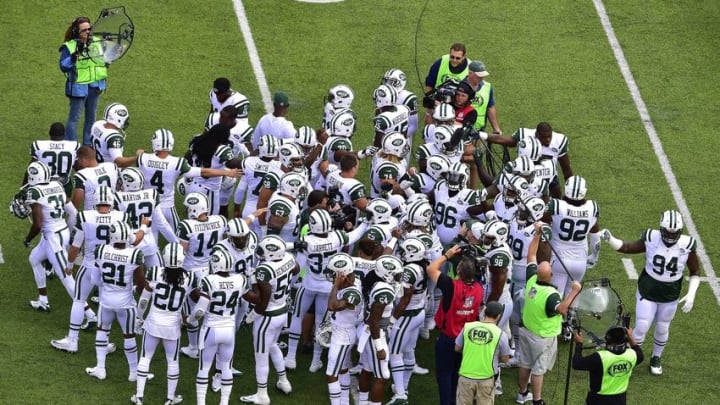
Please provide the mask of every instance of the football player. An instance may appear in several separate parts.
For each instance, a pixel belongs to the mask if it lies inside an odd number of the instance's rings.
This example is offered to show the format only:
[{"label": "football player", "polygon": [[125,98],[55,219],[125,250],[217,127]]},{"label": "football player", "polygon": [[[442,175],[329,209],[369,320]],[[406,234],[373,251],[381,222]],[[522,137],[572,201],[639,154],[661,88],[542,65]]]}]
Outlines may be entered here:
[{"label": "football player", "polygon": [[453,106],[447,103],[441,103],[434,107],[431,117],[432,117],[432,123],[425,126],[423,130],[423,143],[434,143],[435,140],[434,133],[437,127],[444,125],[452,127],[455,122],[455,112]]},{"label": "football player", "polygon": [[388,364],[389,351],[386,334],[384,327],[388,325],[392,314],[393,302],[396,298],[394,285],[403,274],[403,265],[399,258],[389,255],[383,255],[377,258],[375,269],[362,280],[362,287],[365,309],[364,324],[358,336],[358,350],[361,354],[360,360],[362,367],[359,379],[359,400],[361,404],[366,403],[378,404],[382,402],[384,394],[385,383],[391,376]]},{"label": "football player", "polygon": [[210,113],[219,112],[228,106],[233,106],[236,112],[237,118],[243,125],[248,125],[249,107],[249,102],[247,97],[231,88],[231,82],[226,78],[221,77],[216,79],[213,83],[213,87],[209,93],[210,109]]},{"label": "football player", "polygon": [[[157,191],[153,189],[143,189],[145,180],[140,170],[134,167],[130,167],[122,170],[120,177],[120,183],[122,191],[115,193],[116,199],[116,205],[119,210],[127,214],[127,223],[135,230],[140,228],[142,217],[150,218],[149,228],[158,230],[168,242],[178,242],[179,240],[161,212],[157,207],[159,201]],[[138,247],[143,251],[146,267],[158,267],[162,265],[162,259],[158,247],[158,241],[155,236],[156,231],[145,235]]]},{"label": "football player", "polygon": [[351,384],[349,370],[351,363],[350,353],[357,339],[357,326],[363,315],[363,302],[360,282],[354,272],[354,258],[345,253],[336,253],[330,257],[327,266],[332,282],[331,290],[328,296],[327,310],[331,313],[331,334],[328,353],[328,364],[326,372],[330,401],[331,405],[350,404],[350,388]]},{"label": "football player", "polygon": [[[185,256],[181,245],[177,243],[169,243],[162,251],[164,267],[156,267],[148,268],[147,275],[147,284],[138,301],[137,308],[137,325],[143,328],[142,348],[137,370],[137,381],[136,392],[131,398],[132,403],[141,405],[143,401],[146,382],[149,374],[150,364],[158,346],[162,343],[167,361],[167,393],[164,405],[173,405],[181,403],[183,399],[182,395],[176,395],[176,390],[179,379],[180,371],[178,354],[180,346],[180,342],[182,321],[181,310],[193,288],[192,273],[185,272],[182,267]],[[147,317],[143,316],[149,305]]]},{"label": "football player", "polygon": [[300,213],[299,205],[304,203],[307,193],[307,178],[300,173],[290,172],[283,175],[280,180],[276,191],[269,200],[269,215],[267,233],[278,235],[284,240],[289,241],[293,241],[298,238],[299,232],[298,222]]},{"label": "football player", "polygon": [[[62,339],[51,341],[51,345],[57,349],[73,353],[78,351],[79,329],[88,329],[93,323],[97,325],[97,318],[86,302],[93,289],[99,284],[99,270],[96,265],[94,254],[96,247],[110,243],[109,237],[111,224],[121,221],[127,222],[127,213],[112,209],[115,199],[113,190],[107,186],[101,186],[97,189],[94,209],[79,211],[73,232],[72,244],[69,248],[66,272],[72,272],[74,261],[84,246],[84,254],[81,266],[76,274],[73,301],[71,308],[68,335]],[[114,344],[110,343],[109,350],[114,351]]]},{"label": "football player", "polygon": [[[266,174],[271,171],[275,171],[280,167],[280,163],[277,159],[279,146],[277,141],[272,135],[265,135],[261,137],[257,147],[258,156],[249,156],[242,161],[242,169],[244,174],[240,180],[236,189],[234,199],[234,217],[245,217],[249,215],[258,207],[258,201],[263,183],[263,179]],[[260,229],[259,222],[251,223],[251,229],[256,235],[260,235]],[[241,215],[240,209],[241,205],[243,207]]]},{"label": "football player", "polygon": [[[586,200],[587,187],[585,179],[579,176],[572,176],[565,182],[564,199],[550,199],[543,221],[551,224],[553,233],[550,242],[555,258],[552,262],[553,270],[552,282],[565,297],[570,291],[570,284],[569,277],[580,282],[583,280],[586,270],[593,267],[598,259],[600,244],[599,208],[596,202],[592,200]],[[590,254],[588,254],[588,239],[590,244]]]},{"label": "football player", "polygon": [[[167,221],[175,232],[180,219],[175,208],[175,185],[178,178],[193,178],[199,176],[207,178],[225,176],[234,178],[240,176],[240,169],[220,169],[192,167],[185,158],[171,155],[174,145],[174,135],[168,129],[158,129],[152,134],[151,143],[153,153],[143,153],[137,157],[137,165],[146,180],[144,184],[144,189],[156,189],[159,196],[159,203],[158,207]],[[186,191],[184,183],[178,183],[179,188]]]},{"label": "football player", "polygon": [[329,131],[331,130],[330,123],[332,119],[339,110],[351,108],[354,97],[354,93],[350,87],[344,84],[339,84],[329,89],[328,94],[326,98],[327,102],[324,108],[324,112],[322,122],[322,129]]},{"label": "football player", "polygon": [[81,146],[78,151],[78,155],[76,165],[76,171],[73,177],[73,187],[72,202],[77,210],[90,210],[94,208],[96,190],[101,186],[105,186],[115,189],[119,175],[119,170],[116,164],[112,162],[108,162],[98,163],[94,150],[88,146]]},{"label": "football player", "polygon": [[[375,136],[373,145],[381,149],[384,136],[392,132],[398,132],[405,136],[407,141],[406,144],[411,145],[412,141],[409,134],[410,118],[410,109],[404,105],[398,104],[398,94],[395,88],[386,84],[381,84],[373,93],[373,98],[376,109],[376,115],[373,119],[373,123],[375,130]],[[407,155],[402,162],[407,168],[408,160]]]},{"label": "football player", "polygon": [[258,242],[256,252],[259,262],[255,274],[257,282],[256,287],[259,292],[259,302],[251,313],[255,312],[258,316],[249,316],[253,321],[253,344],[255,355],[257,393],[240,397],[242,402],[257,404],[270,404],[270,399],[267,392],[267,383],[269,371],[269,363],[271,359],[279,378],[276,387],[286,394],[291,394],[292,387],[287,377],[283,355],[277,343],[281,331],[287,320],[287,299],[289,291],[291,278],[299,273],[300,269],[295,260],[294,256],[288,253],[285,242],[276,235],[267,235]]},{"label": "football player", "polygon": [[535,129],[531,128],[520,128],[515,131],[511,137],[499,135],[489,135],[487,141],[508,146],[519,146],[520,140],[526,137],[534,137],[539,141],[542,147],[541,155],[543,160],[551,160],[556,174],[550,184],[550,191],[553,198],[560,198],[561,194],[557,174],[557,165],[560,164],[564,179],[569,179],[573,174],[568,154],[569,140],[566,135],[554,131],[549,123],[545,122],[540,122]]},{"label": "football player", "polygon": [[392,233],[398,224],[398,219],[392,215],[392,209],[389,203],[385,200],[381,198],[377,198],[370,201],[367,206],[365,212],[366,216],[365,218],[370,226],[365,234],[365,238],[369,239],[376,242],[385,247],[392,237]]},{"label": "football player", "polygon": [[290,140],[294,139],[295,129],[293,122],[287,119],[289,107],[289,99],[287,94],[283,92],[275,92],[272,97],[273,105],[273,111],[262,116],[257,123],[252,138],[252,144],[253,148],[257,148],[260,137],[264,135],[270,135],[282,142],[282,140]]},{"label": "football player", "polygon": [[[697,248],[697,242],[693,237],[682,234],[683,222],[681,214],[673,209],[662,213],[658,230],[646,229],[639,240],[629,242],[615,238],[609,230],[601,230],[602,238],[615,250],[626,254],[645,253],[646,263],[639,277],[636,295],[636,320],[633,338],[641,345],[651,325],[655,322],[652,355],[650,361],[650,372],[654,375],[661,375],[663,371],[661,357],[669,336],[669,327],[679,304],[683,304],[681,309],[685,314],[692,310],[700,281]],[[680,298],[685,266],[690,270],[689,285],[686,295]]]},{"label": "football player", "polygon": [[90,376],[103,380],[107,377],[105,363],[108,347],[108,337],[112,323],[117,320],[124,337],[124,350],[129,368],[128,381],[137,382],[137,343],[135,337],[136,313],[136,306],[133,294],[133,284],[139,294],[145,287],[146,281],[143,263],[144,259],[141,251],[129,245],[130,233],[130,226],[122,220],[111,224],[109,234],[109,244],[97,246],[94,253],[95,263],[100,272],[100,282],[101,290],[100,295],[98,327],[96,334],[96,354],[97,362],[95,367],[89,367],[84,370]]},{"label": "football player", "polygon": [[469,171],[466,165],[460,162],[455,162],[450,167],[447,173],[446,179],[438,181],[435,186],[433,193],[435,221],[437,228],[437,233],[443,246],[447,246],[450,242],[457,234],[457,228],[462,221],[471,217],[467,210],[468,207],[476,205],[480,202],[481,198],[477,190],[467,188],[467,182],[470,176]]},{"label": "football player", "polygon": [[129,113],[127,109],[123,104],[117,103],[112,103],[105,107],[104,114],[104,118],[95,122],[91,129],[92,146],[95,150],[96,154],[96,158],[99,163],[108,162],[112,162],[121,167],[125,167],[134,163],[136,157],[123,157],[123,153],[125,144],[125,136],[124,129],[128,126]]},{"label": "football player", "polygon": [[[402,294],[394,308],[390,320],[389,335],[389,365],[393,381],[393,396],[390,403],[400,403],[408,399],[407,389],[416,364],[415,357],[415,349],[421,328],[425,321],[425,312],[427,297],[427,278],[425,269],[429,263],[426,257],[426,246],[420,239],[413,237],[408,237],[399,243],[398,250],[400,258],[404,264],[401,284],[402,288]],[[391,250],[389,243],[385,251]]]},{"label": "football player", "polygon": [[[227,230],[227,219],[220,215],[210,215],[207,197],[200,193],[191,193],[186,196],[183,204],[187,211],[188,218],[180,222],[178,229],[178,238],[186,253],[183,268],[187,271],[193,273],[196,280],[201,280],[208,274],[210,257],[212,248],[217,242],[223,238]],[[181,352],[187,356],[193,358],[198,358],[198,334],[199,328],[196,323],[190,323],[187,328],[189,345],[181,348]]]},{"label": "football player", "polygon": [[[77,158],[77,154],[80,144],[76,141],[64,140],[65,127],[61,122],[56,122],[51,125],[49,132],[50,140],[39,140],[32,143],[30,149],[31,161],[41,161],[47,164],[51,171],[51,177],[59,182],[64,186],[65,192],[68,197],[64,207],[69,227],[73,228],[75,218],[77,214],[77,210],[70,200],[72,193],[71,171],[75,165]],[[23,187],[27,182],[27,172],[23,180]]]},{"label": "football player", "polygon": [[201,281],[200,296],[190,317],[198,321],[204,318],[202,329],[203,340],[200,344],[200,358],[196,381],[196,396],[198,405],[204,405],[206,401],[209,371],[213,361],[216,357],[216,365],[222,376],[220,405],[228,405],[233,383],[233,376],[231,370],[231,364],[235,343],[235,316],[240,297],[253,302],[257,303],[257,296],[252,292],[244,275],[234,272],[232,256],[228,252],[221,250],[215,250],[210,257],[210,273]]},{"label": "football player", "polygon": [[[233,155],[238,158],[242,157],[246,157],[250,155],[250,151],[247,147],[251,147],[250,139],[252,135],[253,128],[246,124],[242,124],[236,117],[237,115],[235,107],[231,106],[226,106],[219,112],[211,113],[206,120],[205,127],[205,131],[209,131],[214,125],[222,125],[226,127],[230,130],[230,135],[228,141],[232,149]],[[234,193],[235,179],[228,177],[223,177],[219,195],[220,201],[220,214],[228,216],[228,207],[231,197]]]},{"label": "football player", "polygon": [[[228,168],[232,169],[240,167],[240,160],[233,155],[232,149],[229,145],[230,129],[220,124],[214,126],[202,134],[197,136],[191,140],[190,145],[185,157],[193,166],[203,168],[210,168],[218,170]],[[220,213],[220,192],[223,180],[219,177],[204,178],[202,175],[194,178],[192,182],[187,185],[187,192],[197,192],[207,195],[210,209],[210,214],[215,215]]]},{"label": "football player", "polygon": [[42,261],[48,260],[51,264],[56,275],[61,278],[63,285],[70,296],[74,296],[74,287],[75,281],[71,273],[64,272],[68,262],[66,250],[69,243],[70,233],[64,218],[66,198],[63,186],[58,182],[51,179],[51,170],[47,164],[39,161],[30,163],[26,170],[28,185],[26,203],[31,209],[32,224],[24,241],[25,247],[30,247],[32,241],[37,235],[41,234],[40,242],[30,251],[29,260],[38,290],[38,299],[29,301],[30,306],[36,310],[48,312],[50,308],[47,296],[46,275]]},{"label": "football player", "polygon": [[397,132],[392,132],[385,135],[382,142],[382,148],[373,158],[371,166],[371,198],[376,198],[381,197],[386,187],[391,188],[394,195],[395,194],[405,195],[399,184],[399,179],[405,175],[406,171],[406,166],[402,164],[402,159],[407,155],[408,149],[407,140],[404,135]]},{"label": "football player", "polygon": [[[364,223],[349,233],[339,230],[332,230],[332,218],[328,211],[322,208],[317,208],[310,213],[308,222],[309,232],[300,239],[306,246],[298,256],[298,261],[301,266],[306,264],[306,273],[302,280],[302,284],[297,291],[295,297],[295,305],[292,315],[288,338],[288,349],[285,361],[286,369],[296,369],[296,353],[301,334],[301,327],[303,316],[310,308],[314,306],[316,330],[318,328],[326,312],[331,283],[327,277],[327,267],[331,257],[337,253],[345,246],[351,245],[358,241],[368,227]],[[322,347],[316,343],[314,348],[310,371],[314,373],[320,370],[323,364],[321,360]]]},{"label": "football player", "polygon": [[418,100],[417,95],[406,89],[407,77],[403,71],[399,69],[392,68],[385,72],[381,83],[394,87],[397,92],[397,103],[406,107],[409,109],[409,115],[407,135],[409,150],[412,150],[413,138],[418,128],[419,121],[418,116]]},{"label": "football player", "polygon": [[340,162],[340,169],[327,174],[325,178],[325,189],[329,198],[330,199],[339,203],[343,207],[354,207],[350,221],[356,223],[360,218],[359,212],[365,212],[368,202],[364,184],[357,179],[359,168],[359,162],[358,158],[352,155],[347,155],[342,158]]}]

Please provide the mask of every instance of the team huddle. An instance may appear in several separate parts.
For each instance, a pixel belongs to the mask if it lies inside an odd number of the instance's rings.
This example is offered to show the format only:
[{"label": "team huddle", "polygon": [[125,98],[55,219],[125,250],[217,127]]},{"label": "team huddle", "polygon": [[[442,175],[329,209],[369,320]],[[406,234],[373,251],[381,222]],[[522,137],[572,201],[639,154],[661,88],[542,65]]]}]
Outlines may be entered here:
[{"label": "team huddle", "polygon": [[[625,253],[645,252],[649,260],[639,280],[636,338],[641,344],[652,322],[657,322],[651,371],[661,374],[660,357],[677,304],[685,264],[697,276],[696,241],[681,234],[682,219],[677,211],[664,212],[659,231],[647,230],[639,242],[622,242],[600,227],[598,203],[586,198],[588,184],[569,167],[568,138],[545,123],[517,130],[511,137],[466,130],[453,104],[436,101],[421,129],[417,96],[405,89],[405,73],[390,68],[373,94],[376,111],[373,143],[356,149],[353,144],[357,118],[352,108],[354,93],[348,85],[330,88],[320,128],[296,127],[285,118],[289,101],[284,92],[273,95],[274,112],[263,115],[254,128],[248,123],[248,98],[231,88],[228,79],[217,79],[209,96],[211,108],[202,133],[194,137],[183,157],[173,155],[175,140],[171,131],[159,128],[150,138],[151,151],[125,156],[125,139],[129,108],[112,102],[92,128],[92,145],[63,140],[61,129],[51,126],[50,139],[34,141],[23,187],[10,206],[15,215],[33,221],[25,245],[41,234],[29,257],[39,294],[30,304],[35,310],[50,311],[46,278],[57,276],[72,300],[67,336],[49,342],[53,347],[70,353],[79,351],[80,330],[95,327],[96,364],[85,371],[99,380],[107,379],[106,356],[117,349],[108,336],[115,320],[122,333],[129,380],[137,383],[131,403],[158,402],[144,398],[154,352],[162,344],[167,362],[167,404],[178,404],[179,354],[197,359],[196,403],[205,404],[208,387],[221,393],[220,404],[229,404],[233,383],[236,333],[243,324],[251,325],[257,391],[239,398],[244,403],[269,404],[268,383],[271,363],[277,375],[275,387],[288,396],[294,390],[287,370],[294,370],[307,315],[315,319],[310,373],[325,371],[330,404],[350,404],[351,371],[359,369],[359,404],[407,404],[412,373],[428,372],[415,363],[416,342],[431,335],[442,295],[425,272],[429,264],[454,245],[473,246],[472,259],[480,263],[476,276],[483,288],[483,302],[497,301],[504,305],[497,325],[517,342],[521,324],[528,251],[539,220],[547,224],[554,285],[565,295],[598,261],[602,239]],[[502,164],[494,174],[482,163],[489,143],[517,146],[517,157]],[[369,192],[357,176],[360,163],[370,166]],[[698,278],[691,277],[692,295],[682,309],[691,310]],[[506,367],[517,366],[518,345]],[[392,398],[384,398],[385,386],[392,382]],[[97,312],[89,304],[97,290]],[[496,393],[503,393],[499,376],[495,383]],[[188,345],[180,347],[184,328]],[[419,143],[411,166],[413,143]],[[454,274],[450,264],[442,272]]]}]

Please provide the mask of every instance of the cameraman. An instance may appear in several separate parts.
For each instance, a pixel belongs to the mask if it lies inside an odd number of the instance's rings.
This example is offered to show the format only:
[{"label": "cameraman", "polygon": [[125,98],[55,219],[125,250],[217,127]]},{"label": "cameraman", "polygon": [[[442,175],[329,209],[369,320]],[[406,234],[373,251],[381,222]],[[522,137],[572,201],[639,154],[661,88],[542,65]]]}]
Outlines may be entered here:
[{"label": "cameraman", "polygon": [[427,275],[442,293],[442,298],[435,319],[436,324],[440,332],[435,346],[436,364],[436,379],[438,386],[441,405],[455,405],[457,388],[462,355],[455,351],[455,340],[467,322],[478,321],[484,291],[482,285],[476,280],[474,259],[463,257],[456,267],[459,278],[455,281],[446,274],[441,273],[440,269],[445,263],[462,254],[462,248],[456,244],[444,254],[429,264],[426,270]]},{"label": "cameraman", "polygon": [[616,326],[608,330],[605,335],[605,349],[596,352],[586,357],[582,356],[583,344],[582,336],[579,331],[574,334],[576,345],[571,367],[577,370],[589,370],[589,389],[586,399],[585,405],[626,405],[626,393],[633,368],[645,359],[641,348],[632,337],[632,329]]},{"label": "cameraman", "polygon": [[65,129],[65,140],[77,141],[77,129],[83,109],[85,110],[85,117],[83,127],[82,145],[91,145],[91,128],[95,121],[96,113],[100,95],[105,89],[108,72],[100,42],[93,42],[91,34],[92,27],[88,17],[77,17],[66,30],[63,44],[59,48],[60,56],[59,65],[61,71],[66,75],[65,93],[69,100],[70,109]]}]

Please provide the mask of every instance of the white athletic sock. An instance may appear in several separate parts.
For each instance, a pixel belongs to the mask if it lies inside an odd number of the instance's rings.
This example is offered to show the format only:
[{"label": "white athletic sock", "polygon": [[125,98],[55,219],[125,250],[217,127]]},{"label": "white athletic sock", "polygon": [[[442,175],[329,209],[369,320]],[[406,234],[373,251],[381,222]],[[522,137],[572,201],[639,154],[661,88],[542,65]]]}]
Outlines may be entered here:
[{"label": "white athletic sock", "polygon": [[128,361],[129,371],[131,374],[137,372],[138,361],[137,356],[137,343],[135,337],[130,338],[124,338],[124,351],[127,361]]},{"label": "white athletic sock", "polygon": [[330,401],[331,405],[341,405],[341,396],[342,394],[339,380],[328,384],[328,389]]}]

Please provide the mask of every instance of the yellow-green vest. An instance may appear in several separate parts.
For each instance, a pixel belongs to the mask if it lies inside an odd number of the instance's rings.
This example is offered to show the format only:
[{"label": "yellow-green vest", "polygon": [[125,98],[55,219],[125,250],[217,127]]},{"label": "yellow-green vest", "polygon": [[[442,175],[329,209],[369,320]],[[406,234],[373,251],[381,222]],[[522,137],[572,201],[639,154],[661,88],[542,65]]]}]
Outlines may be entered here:
[{"label": "yellow-green vest", "polygon": [[[107,68],[103,58],[103,51],[99,42],[90,42],[87,54],[79,55],[75,63],[75,72],[76,76],[75,81],[78,84],[90,84],[107,78]],[[77,41],[73,39],[64,43],[71,55],[76,51],[77,45]]]},{"label": "yellow-green vest", "polygon": [[448,79],[453,79],[459,82],[467,76],[469,71],[468,64],[462,72],[458,73],[453,73],[450,69],[450,54],[445,54],[447,55],[442,56],[436,79],[435,88],[437,88]]},{"label": "yellow-green vest", "polygon": [[562,317],[559,313],[549,318],[548,317],[545,310],[548,298],[554,293],[558,293],[556,289],[551,286],[541,285],[537,283],[537,275],[533,275],[527,282],[525,293],[525,302],[522,313],[522,322],[526,328],[538,336],[547,338],[556,336],[560,334],[562,327]]},{"label": "yellow-green vest", "polygon": [[477,321],[475,322],[466,323],[463,329],[463,345],[462,360],[459,372],[459,375],[472,379],[486,379],[494,376],[495,372],[493,365],[493,359],[498,348],[502,330],[495,324]]},{"label": "yellow-green vest", "polygon": [[637,359],[637,355],[635,351],[631,349],[627,349],[621,354],[615,354],[607,350],[602,350],[598,352],[602,362],[603,372],[601,388],[598,394],[603,395],[614,395],[621,394],[627,391],[629,381],[632,371],[636,364]]},{"label": "yellow-green vest", "polygon": [[471,105],[474,107],[477,112],[478,116],[474,126],[475,130],[481,130],[486,124],[486,115],[492,86],[490,82],[484,81],[481,87],[477,93],[476,91],[476,97],[471,101]]}]

